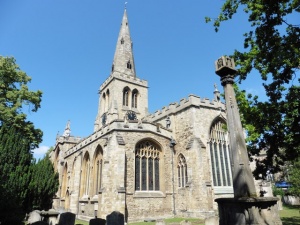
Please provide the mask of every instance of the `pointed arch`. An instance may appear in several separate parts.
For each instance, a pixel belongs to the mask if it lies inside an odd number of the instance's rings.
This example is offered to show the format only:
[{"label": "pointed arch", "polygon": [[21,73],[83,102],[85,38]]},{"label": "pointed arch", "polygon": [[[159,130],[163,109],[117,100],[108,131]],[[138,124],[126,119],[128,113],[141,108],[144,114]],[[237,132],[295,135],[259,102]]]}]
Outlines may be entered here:
[{"label": "pointed arch", "polygon": [[106,98],[106,94],[105,91],[102,95],[102,99],[101,103],[103,111],[104,113],[106,110],[106,102],[107,102]]},{"label": "pointed arch", "polygon": [[94,153],[93,162],[93,180],[94,182],[93,187],[93,191],[94,195],[97,195],[102,185],[102,179],[103,161],[103,150],[101,146],[99,145],[98,145]]},{"label": "pointed arch", "polygon": [[54,169],[57,173],[58,169],[59,161],[60,149],[58,146],[55,152],[54,161],[54,166],[53,164],[54,168]]},{"label": "pointed arch", "polygon": [[82,197],[86,196],[89,196],[90,177],[90,157],[88,152],[86,152],[83,159],[81,175],[81,185],[80,196]]},{"label": "pointed arch", "polygon": [[214,186],[232,186],[232,179],[230,157],[230,153],[228,139],[228,133],[226,129],[226,124],[222,118],[218,117],[218,118],[214,120],[211,126],[210,130],[209,143],[210,149],[211,167],[213,183]]},{"label": "pointed arch", "polygon": [[130,91],[129,87],[126,86],[123,90],[123,106],[129,106],[129,97]]},{"label": "pointed arch", "polygon": [[62,178],[61,194],[61,198],[64,198],[66,194],[68,183],[68,166],[66,162],[63,169]]},{"label": "pointed arch", "polygon": [[160,190],[160,164],[162,155],[161,148],[158,144],[151,140],[143,140],[138,142],[135,149],[135,191],[156,191]]},{"label": "pointed arch", "polygon": [[110,91],[108,88],[106,91],[106,103],[105,110],[107,111],[109,109],[110,95]]},{"label": "pointed arch", "polygon": [[188,181],[187,166],[186,160],[183,154],[181,152],[178,156],[177,161],[178,178],[178,187],[185,187]]},{"label": "pointed arch", "polygon": [[138,93],[139,93],[137,89],[134,89],[132,92],[132,97],[131,101],[132,105],[132,108],[137,108],[138,104]]}]

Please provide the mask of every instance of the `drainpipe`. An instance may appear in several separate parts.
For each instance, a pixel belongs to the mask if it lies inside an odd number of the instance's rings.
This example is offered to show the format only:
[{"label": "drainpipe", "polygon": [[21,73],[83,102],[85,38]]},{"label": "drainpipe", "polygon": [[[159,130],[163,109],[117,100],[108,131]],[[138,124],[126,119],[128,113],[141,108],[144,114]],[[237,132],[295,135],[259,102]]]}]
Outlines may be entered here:
[{"label": "drainpipe", "polygon": [[172,153],[172,162],[171,160],[172,168],[172,197],[173,213],[174,217],[176,215],[175,204],[175,199],[174,184],[174,162],[175,148],[174,148],[176,144],[176,141],[171,137],[170,143],[169,145],[171,149]]}]

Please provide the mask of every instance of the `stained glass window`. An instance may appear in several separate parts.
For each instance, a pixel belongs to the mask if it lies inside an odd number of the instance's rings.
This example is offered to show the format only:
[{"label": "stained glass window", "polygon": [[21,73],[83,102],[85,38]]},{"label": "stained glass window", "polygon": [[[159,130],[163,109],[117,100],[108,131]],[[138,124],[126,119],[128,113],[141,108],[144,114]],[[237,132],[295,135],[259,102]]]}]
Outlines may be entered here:
[{"label": "stained glass window", "polygon": [[137,145],[135,153],[135,190],[140,191],[150,191],[159,190],[159,161],[160,151],[158,146],[153,143],[149,141],[143,141]]}]

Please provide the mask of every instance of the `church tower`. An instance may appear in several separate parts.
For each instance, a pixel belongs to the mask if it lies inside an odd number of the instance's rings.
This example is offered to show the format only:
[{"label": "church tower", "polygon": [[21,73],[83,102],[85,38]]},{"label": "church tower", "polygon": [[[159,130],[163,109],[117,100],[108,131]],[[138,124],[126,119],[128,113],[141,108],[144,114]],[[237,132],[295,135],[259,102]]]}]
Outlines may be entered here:
[{"label": "church tower", "polygon": [[125,9],[119,34],[118,38],[110,75],[100,87],[98,113],[95,121],[94,132],[111,122],[118,119],[124,119],[129,121],[134,120],[138,120],[144,117],[148,114],[148,85],[147,81],[139,79],[136,75],[133,51],[133,46],[130,34],[129,26],[126,9]]}]

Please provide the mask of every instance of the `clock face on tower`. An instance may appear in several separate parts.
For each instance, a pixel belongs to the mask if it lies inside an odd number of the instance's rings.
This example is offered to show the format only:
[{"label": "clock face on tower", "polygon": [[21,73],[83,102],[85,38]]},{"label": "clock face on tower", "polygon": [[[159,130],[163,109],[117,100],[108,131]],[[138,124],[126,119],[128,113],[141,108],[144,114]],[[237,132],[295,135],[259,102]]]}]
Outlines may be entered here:
[{"label": "clock face on tower", "polygon": [[126,114],[127,119],[130,120],[137,120],[136,113],[132,111],[128,111]]}]

